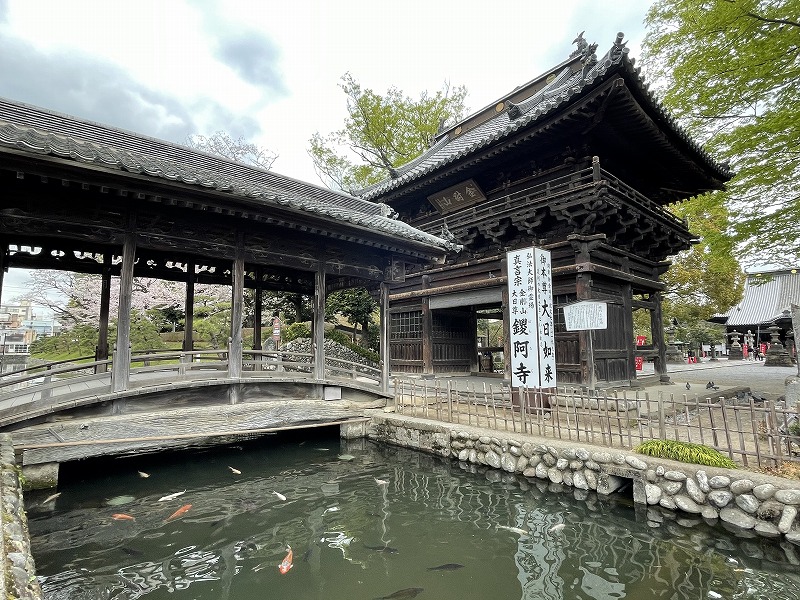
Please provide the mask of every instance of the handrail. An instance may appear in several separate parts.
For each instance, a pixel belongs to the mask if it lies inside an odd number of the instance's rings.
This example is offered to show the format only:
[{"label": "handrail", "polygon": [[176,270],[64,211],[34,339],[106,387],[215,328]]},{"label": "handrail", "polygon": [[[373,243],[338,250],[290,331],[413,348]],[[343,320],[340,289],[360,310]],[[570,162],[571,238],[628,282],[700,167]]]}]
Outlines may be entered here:
[{"label": "handrail", "polygon": [[[63,401],[83,395],[90,396],[115,390],[113,364],[116,355],[110,359],[78,363],[68,360],[52,361],[24,371],[32,371],[22,377],[0,378],[0,399],[8,407],[14,407],[20,398],[25,402]],[[131,356],[131,365],[140,365],[130,369],[126,389],[154,386],[176,381],[219,380],[230,375],[229,350],[224,348],[188,351],[166,350],[139,352]],[[242,376],[249,380],[274,378],[283,375],[301,374],[316,381],[324,378],[381,383],[381,370],[373,366],[330,356],[325,356],[325,374],[315,373],[314,353],[281,350],[243,350]],[[80,382],[81,389],[77,390],[69,386]]]}]

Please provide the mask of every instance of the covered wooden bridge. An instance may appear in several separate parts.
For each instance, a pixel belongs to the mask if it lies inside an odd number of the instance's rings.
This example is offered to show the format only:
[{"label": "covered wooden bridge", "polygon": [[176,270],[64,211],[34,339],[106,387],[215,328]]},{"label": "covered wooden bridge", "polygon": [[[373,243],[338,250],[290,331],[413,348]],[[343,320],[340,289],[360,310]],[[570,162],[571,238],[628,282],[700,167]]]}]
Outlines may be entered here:
[{"label": "covered wooden bridge", "polygon": [[[398,220],[389,206],[348,196],[185,147],[5,99],[0,99],[0,276],[10,268],[54,269],[102,276],[101,310],[95,370],[101,373],[108,367],[107,392],[119,394],[138,386],[131,374],[132,357],[130,339],[131,311],[134,277],[148,277],[186,284],[186,322],[183,352],[195,353],[192,316],[195,284],[223,284],[231,286],[232,314],[229,342],[219,360],[224,360],[224,378],[235,383],[263,359],[261,290],[287,292],[313,296],[312,348],[306,369],[296,369],[290,379],[303,378],[315,386],[311,398],[322,400],[330,366],[326,361],[323,330],[326,295],[335,290],[363,286],[380,298],[382,320],[381,369],[374,388],[386,392],[388,375],[387,340],[387,282],[394,276],[402,278],[406,264],[438,264],[455,245]],[[245,290],[255,290],[253,348],[244,349],[242,331]],[[229,405],[242,399],[242,386],[230,385],[227,398]],[[112,281],[119,281],[119,306],[110,306]],[[108,341],[109,320],[117,319],[117,339]]]}]

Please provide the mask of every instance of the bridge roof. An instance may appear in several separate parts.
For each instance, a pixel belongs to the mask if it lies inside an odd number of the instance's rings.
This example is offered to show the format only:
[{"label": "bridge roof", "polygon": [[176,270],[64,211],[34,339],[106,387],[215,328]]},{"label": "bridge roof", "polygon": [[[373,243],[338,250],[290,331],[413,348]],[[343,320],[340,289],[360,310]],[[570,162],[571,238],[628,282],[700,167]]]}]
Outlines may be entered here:
[{"label": "bridge roof", "polygon": [[251,211],[254,202],[267,210],[271,207],[281,207],[311,213],[318,217],[345,227],[353,227],[426,247],[435,254],[456,250],[459,246],[417,229],[395,218],[396,214],[389,206],[355,197],[177,144],[8,99],[0,98],[0,154],[4,148],[33,155],[49,155],[91,167],[116,172],[122,171],[185,184],[211,191],[229,193],[232,201],[239,202]]}]

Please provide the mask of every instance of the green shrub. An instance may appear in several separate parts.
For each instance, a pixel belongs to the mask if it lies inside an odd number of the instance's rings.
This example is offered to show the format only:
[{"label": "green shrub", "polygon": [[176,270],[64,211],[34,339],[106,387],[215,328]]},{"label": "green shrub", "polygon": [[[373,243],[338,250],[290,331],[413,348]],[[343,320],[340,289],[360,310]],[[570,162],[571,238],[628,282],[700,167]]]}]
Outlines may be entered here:
[{"label": "green shrub", "polygon": [[297,322],[285,327],[282,333],[282,342],[287,343],[298,338],[311,338],[311,332],[309,328],[305,323]]},{"label": "green shrub", "polygon": [[791,435],[796,436],[800,436],[800,421],[796,421],[789,426],[789,431]]},{"label": "green shrub", "polygon": [[738,467],[733,461],[716,450],[700,444],[670,440],[650,440],[635,448],[636,452],[650,456],[674,460],[687,463],[733,469]]}]

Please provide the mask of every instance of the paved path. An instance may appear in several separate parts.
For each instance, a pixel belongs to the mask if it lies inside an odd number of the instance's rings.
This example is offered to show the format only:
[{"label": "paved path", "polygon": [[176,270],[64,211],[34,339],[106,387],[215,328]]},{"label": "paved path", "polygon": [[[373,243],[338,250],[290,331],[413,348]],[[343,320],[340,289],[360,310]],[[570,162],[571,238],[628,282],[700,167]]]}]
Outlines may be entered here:
[{"label": "paved path", "polygon": [[[749,388],[752,392],[769,400],[774,400],[785,395],[786,379],[797,375],[797,367],[783,367],[765,366],[764,361],[731,361],[721,359],[714,362],[709,361],[693,364],[668,364],[668,374],[672,382],[670,385],[661,385],[652,378],[645,377],[643,382],[649,392],[661,391],[668,394],[706,394],[706,383],[713,381],[723,391],[734,389]],[[644,367],[649,367],[649,374],[653,374],[653,367],[650,363]],[[686,383],[690,384],[690,389],[686,390]],[[642,372],[647,375],[647,371]]]}]

